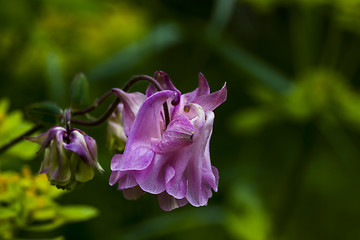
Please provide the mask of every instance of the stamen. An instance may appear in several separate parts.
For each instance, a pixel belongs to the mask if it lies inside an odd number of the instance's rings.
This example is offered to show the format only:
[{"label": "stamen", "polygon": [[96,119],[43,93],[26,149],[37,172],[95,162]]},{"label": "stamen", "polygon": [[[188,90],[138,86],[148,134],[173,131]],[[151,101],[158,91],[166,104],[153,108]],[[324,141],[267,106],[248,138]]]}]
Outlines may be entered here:
[{"label": "stamen", "polygon": [[192,108],[188,105],[187,105],[185,106],[184,107],[184,112],[188,113],[191,109]]}]

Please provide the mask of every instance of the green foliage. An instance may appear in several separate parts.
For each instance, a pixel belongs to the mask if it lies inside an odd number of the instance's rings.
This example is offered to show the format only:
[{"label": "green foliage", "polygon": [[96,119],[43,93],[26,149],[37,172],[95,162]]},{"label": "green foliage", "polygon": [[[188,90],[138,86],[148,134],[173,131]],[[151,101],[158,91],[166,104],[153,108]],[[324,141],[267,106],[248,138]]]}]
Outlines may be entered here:
[{"label": "green foliage", "polygon": [[[0,102],[0,146],[17,137],[30,129],[33,125],[29,122],[24,120],[21,111],[13,111],[8,114],[9,105],[9,101],[3,98]],[[5,162],[7,162],[16,159],[32,159],[38,147],[32,145],[27,142],[23,141],[9,149],[6,153],[0,155],[0,165]]]},{"label": "green foliage", "polygon": [[61,119],[62,114],[62,110],[56,103],[52,102],[38,102],[40,103],[35,103],[28,106],[27,105],[26,112],[26,116],[35,123],[47,126],[51,126],[57,124]]},{"label": "green foliage", "polygon": [[64,218],[66,222],[75,222],[88,220],[98,215],[98,212],[96,208],[90,206],[80,205],[74,205],[72,206],[67,206],[61,207],[59,211],[59,216],[60,214],[62,218]]},{"label": "green foliage", "polygon": [[239,184],[233,189],[231,199],[231,211],[228,212],[228,223],[227,225],[230,231],[235,237],[239,239],[250,240],[264,240],[268,238],[270,227],[270,220],[268,214],[264,208],[263,204],[261,202],[261,198],[252,190],[247,186]]},{"label": "green foliage", "polygon": [[71,105],[72,109],[80,109],[88,106],[89,102],[89,85],[87,80],[84,74],[80,73],[74,79],[71,85],[70,92],[71,101]]},{"label": "green foliage", "polygon": [[29,169],[24,167],[21,174],[8,171],[0,173],[0,221],[2,224],[0,230],[0,237],[3,239],[13,239],[19,230],[33,232],[47,232],[56,229],[65,224],[73,222],[85,221],[98,216],[98,210],[90,206],[78,205],[61,206],[54,200],[65,192],[57,189],[49,184],[44,174],[34,176]]},{"label": "green foliage", "polygon": [[345,123],[357,130],[360,129],[360,99],[359,94],[349,87],[344,79],[337,74],[331,71],[323,69],[314,70],[306,74],[297,81],[297,87],[285,95],[279,95],[268,92],[268,97],[263,98],[263,95],[257,95],[258,91],[253,93],[254,97],[260,102],[260,106],[256,108],[240,111],[234,115],[232,121],[233,125],[238,132],[249,133],[257,132],[270,124],[278,122],[291,121],[298,123],[305,123],[313,120],[320,123],[327,122],[330,124],[336,124],[336,119]]},{"label": "green foliage", "polygon": [[189,210],[181,212],[175,212],[171,215],[164,216],[160,216],[147,221],[141,223],[134,229],[127,230],[121,239],[132,240],[148,239],[153,238],[158,238],[175,234],[191,229],[221,225],[225,220],[226,216],[223,208],[219,207],[209,207],[204,209],[196,210]]}]

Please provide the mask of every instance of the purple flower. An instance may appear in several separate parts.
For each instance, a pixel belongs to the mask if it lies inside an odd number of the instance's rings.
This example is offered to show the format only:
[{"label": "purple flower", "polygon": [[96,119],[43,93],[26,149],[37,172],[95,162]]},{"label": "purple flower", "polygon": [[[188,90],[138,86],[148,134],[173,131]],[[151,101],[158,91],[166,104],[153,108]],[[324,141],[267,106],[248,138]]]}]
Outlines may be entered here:
[{"label": "purple flower", "polygon": [[51,183],[59,188],[66,189],[72,189],[80,183],[83,183],[92,179],[94,175],[94,167],[103,173],[103,170],[97,160],[97,148],[95,140],[88,136],[80,130],[76,129],[71,129],[68,134],[64,127],[53,127],[41,135],[34,137],[25,137],[28,140],[42,145],[39,151],[45,150],[44,157],[39,174],[46,173],[48,178]]},{"label": "purple flower", "polygon": [[[144,95],[136,93],[140,97],[137,101],[135,95],[126,93],[119,89],[113,90],[123,102],[122,120],[125,133],[128,138],[123,154],[118,154],[113,157],[111,163],[112,174],[109,181],[111,186],[118,182],[118,189],[123,191],[124,196],[128,199],[136,199],[146,192],[157,195],[160,206],[163,210],[168,211],[189,203],[195,206],[204,206],[212,195],[211,189],[217,192],[218,184],[218,171],[215,167],[211,166],[209,148],[209,143],[212,131],[214,116],[213,110],[226,100],[227,91],[225,86],[219,91],[211,93],[207,82],[203,75],[199,73],[199,87],[194,91],[183,95],[175,88],[167,75],[162,72],[156,72],[155,77],[164,90],[158,92],[151,84],[146,92],[146,101],[142,100]],[[170,123],[166,126],[163,109],[163,102],[168,103],[170,115]]]}]

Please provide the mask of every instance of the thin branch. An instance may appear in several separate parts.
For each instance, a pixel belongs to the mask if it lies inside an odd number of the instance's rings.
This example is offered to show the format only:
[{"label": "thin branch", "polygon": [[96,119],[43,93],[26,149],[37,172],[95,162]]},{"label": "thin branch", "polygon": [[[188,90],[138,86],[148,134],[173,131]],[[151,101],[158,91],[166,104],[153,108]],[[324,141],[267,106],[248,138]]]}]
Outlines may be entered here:
[{"label": "thin branch", "polygon": [[44,126],[40,125],[35,125],[34,127],[30,129],[26,132],[19,136],[9,141],[4,145],[0,147],[0,154],[1,154],[7,150],[7,149],[16,144],[22,140],[24,139],[24,137],[32,134],[39,130]]},{"label": "thin branch", "polygon": [[[137,82],[141,80],[145,80],[150,82],[157,90],[158,91],[162,91],[162,89],[161,87],[155,78],[145,75],[139,75],[134,77],[123,87],[123,91],[127,92],[132,85]],[[164,102],[163,107],[166,126],[170,123],[170,119],[168,107],[167,102]]]},{"label": "thin branch", "polygon": [[89,112],[93,110],[105,100],[105,99],[113,94],[112,91],[110,91],[108,92],[101,97],[100,99],[96,100],[95,104],[92,106],[79,111],[76,111],[72,113],[72,116],[81,115],[82,115]]},{"label": "thin branch", "polygon": [[71,119],[71,123],[76,124],[87,126],[95,126],[100,124],[110,117],[113,112],[117,107],[120,102],[120,99],[118,98],[117,97],[110,107],[106,113],[100,118],[96,120],[92,121],[84,121],[76,119]]},{"label": "thin branch", "polygon": [[143,80],[145,80],[151,83],[157,90],[157,91],[161,91],[163,90],[157,81],[157,80],[152,77],[145,75],[139,75],[134,77],[121,89],[126,92],[130,89],[130,87],[133,85],[137,82]]}]

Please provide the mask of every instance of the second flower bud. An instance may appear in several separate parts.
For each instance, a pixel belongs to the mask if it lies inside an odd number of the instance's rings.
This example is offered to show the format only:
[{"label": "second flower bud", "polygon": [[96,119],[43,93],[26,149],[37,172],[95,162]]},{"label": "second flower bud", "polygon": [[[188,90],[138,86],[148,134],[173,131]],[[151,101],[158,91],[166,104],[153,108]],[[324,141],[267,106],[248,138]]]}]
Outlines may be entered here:
[{"label": "second flower bud", "polygon": [[79,185],[92,179],[94,175],[94,167],[103,173],[103,170],[97,160],[97,148],[95,140],[87,135],[82,131],[78,129],[71,129],[68,133],[64,127],[53,127],[41,135],[34,137],[28,137],[25,139],[42,145],[39,151],[44,150],[44,159],[41,166],[40,173],[46,173],[50,183],[59,188],[66,189],[72,189]]}]

